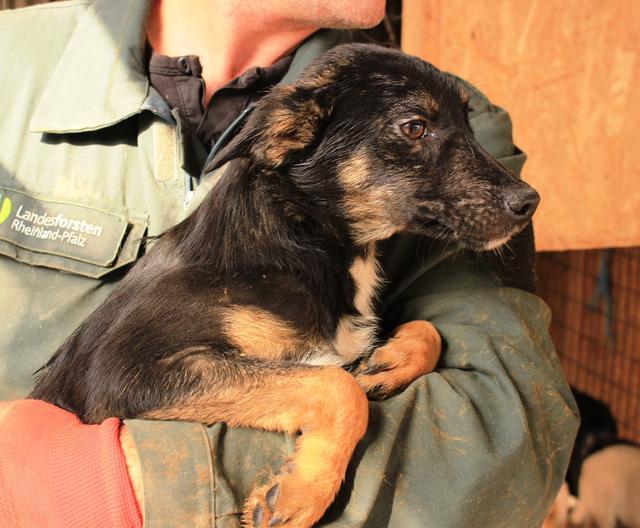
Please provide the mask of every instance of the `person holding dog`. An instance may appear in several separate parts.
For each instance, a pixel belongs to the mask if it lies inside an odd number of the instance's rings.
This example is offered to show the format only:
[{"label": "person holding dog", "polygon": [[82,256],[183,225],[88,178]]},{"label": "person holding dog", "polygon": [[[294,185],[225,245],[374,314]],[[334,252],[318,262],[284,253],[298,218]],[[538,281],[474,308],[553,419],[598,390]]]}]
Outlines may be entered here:
[{"label": "person holding dog", "polygon": [[[97,0],[56,3],[0,14],[3,119],[0,125],[0,298],[7,310],[0,333],[1,397],[7,401],[0,408],[0,518],[6,526],[140,526],[143,520],[149,526],[233,526],[255,478],[267,465],[275,469],[292,442],[289,437],[261,431],[182,423],[108,419],[100,425],[84,425],[66,411],[42,402],[25,399],[35,371],[111,291],[140,253],[142,236],[155,237],[181,220],[203,198],[215,181],[215,174],[201,174],[209,151],[243,110],[277,83],[289,83],[312,58],[353,36],[349,29],[374,25],[384,15],[382,1],[302,3],[287,0],[204,2]],[[398,237],[385,248],[384,269],[389,282],[379,314],[388,330],[408,320],[423,319],[434,322],[447,346],[437,369],[391,399],[370,404],[370,427],[355,456],[345,484],[322,522],[330,526],[539,526],[563,478],[577,424],[573,403],[547,333],[548,314],[541,301],[521,288],[532,288],[530,269],[505,275],[474,255],[455,254],[412,238]],[[525,157],[513,146],[508,116],[461,80],[471,94],[470,123],[483,147],[512,171],[519,173]],[[517,245],[526,254],[532,247],[525,234]]]}]

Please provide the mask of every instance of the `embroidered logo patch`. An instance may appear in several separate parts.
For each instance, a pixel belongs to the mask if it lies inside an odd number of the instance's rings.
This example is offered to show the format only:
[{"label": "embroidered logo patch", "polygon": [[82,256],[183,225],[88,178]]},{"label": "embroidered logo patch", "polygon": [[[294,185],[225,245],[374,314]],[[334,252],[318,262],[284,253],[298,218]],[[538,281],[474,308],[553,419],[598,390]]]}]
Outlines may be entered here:
[{"label": "embroidered logo patch", "polygon": [[97,265],[106,266],[115,260],[128,225],[124,217],[94,208],[80,205],[49,200],[19,191],[0,188],[0,240],[7,242],[19,250],[26,250],[57,255]]},{"label": "embroidered logo patch", "polygon": [[10,214],[12,209],[12,203],[10,199],[1,192],[0,193],[0,224],[6,221]]}]

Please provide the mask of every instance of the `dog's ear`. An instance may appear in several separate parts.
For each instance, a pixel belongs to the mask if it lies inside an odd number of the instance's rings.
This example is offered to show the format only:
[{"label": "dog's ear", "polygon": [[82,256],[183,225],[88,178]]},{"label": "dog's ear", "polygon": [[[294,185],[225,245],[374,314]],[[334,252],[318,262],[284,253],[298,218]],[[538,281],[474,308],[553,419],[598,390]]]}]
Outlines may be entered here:
[{"label": "dog's ear", "polygon": [[284,166],[303,150],[312,144],[323,128],[331,112],[332,103],[331,90],[329,86],[314,86],[296,84],[288,86],[278,86],[257,105],[238,134],[215,156],[206,170],[212,170],[235,158],[251,158],[253,162],[268,168],[276,168]]}]

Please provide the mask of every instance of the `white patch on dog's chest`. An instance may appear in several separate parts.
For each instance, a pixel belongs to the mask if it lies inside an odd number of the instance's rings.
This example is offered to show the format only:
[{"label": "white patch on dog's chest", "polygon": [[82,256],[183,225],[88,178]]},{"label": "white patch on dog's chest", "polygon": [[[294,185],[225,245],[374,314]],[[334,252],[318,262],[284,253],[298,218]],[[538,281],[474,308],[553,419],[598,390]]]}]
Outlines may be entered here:
[{"label": "white patch on dog's chest", "polygon": [[377,328],[377,319],[373,316],[368,317],[362,316],[344,316],[338,323],[334,339],[329,349],[314,351],[301,361],[306,364],[320,366],[341,366],[354,362],[373,347]]},{"label": "white patch on dog's chest", "polygon": [[334,347],[337,352],[347,363],[355,360],[366,352],[373,346],[378,322],[373,311],[373,303],[381,283],[380,270],[375,251],[375,245],[371,244],[365,257],[357,257],[350,269],[355,285],[355,295],[354,304],[360,315],[356,316],[344,316],[339,322],[334,341]]},{"label": "white patch on dog's chest", "polygon": [[378,289],[382,283],[379,267],[375,253],[375,248],[373,243],[366,256],[356,258],[350,269],[355,285],[355,293],[354,304],[359,314],[343,316],[338,323],[332,345],[335,353],[317,356],[304,362],[316,365],[325,365],[348,364],[359,358],[373,347],[378,323],[373,311],[373,303]]},{"label": "white patch on dog's chest", "polygon": [[355,283],[356,292],[354,303],[358,311],[365,317],[373,316],[373,301],[382,282],[380,275],[380,270],[375,251],[375,245],[372,243],[367,254],[364,258],[357,257],[350,269],[350,273]]},{"label": "white patch on dog's chest", "polygon": [[377,321],[376,317],[345,316],[339,322],[333,344],[334,348],[339,356],[343,360],[344,364],[351,363],[360,357],[373,347],[377,326]]}]

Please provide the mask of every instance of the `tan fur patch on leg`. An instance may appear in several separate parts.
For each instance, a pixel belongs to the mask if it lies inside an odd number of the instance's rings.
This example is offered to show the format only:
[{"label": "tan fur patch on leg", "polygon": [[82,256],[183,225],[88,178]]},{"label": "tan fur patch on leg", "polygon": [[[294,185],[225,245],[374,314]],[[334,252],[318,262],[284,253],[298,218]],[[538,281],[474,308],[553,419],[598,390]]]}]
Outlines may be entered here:
[{"label": "tan fur patch on leg", "polygon": [[390,217],[388,204],[402,194],[391,185],[371,185],[369,168],[370,162],[367,155],[362,153],[357,153],[339,167],[338,176],[344,190],[343,206],[346,214],[352,220],[355,241],[359,245],[367,245],[373,241],[383,240],[398,232],[404,226],[398,224]]},{"label": "tan fur patch on leg", "polygon": [[214,392],[189,397],[172,407],[145,413],[141,418],[198,421],[205,423],[224,422],[231,426],[240,426],[292,433],[303,432],[296,441],[296,449],[281,473],[273,476],[267,485],[254,489],[246,503],[242,519],[244,526],[266,527],[272,519],[287,519],[286,527],[308,528],[322,516],[340,488],[355,446],[365,432],[368,420],[368,405],[366,397],[353,377],[339,368],[293,368],[274,371],[265,371],[257,384],[240,384],[225,388],[223,394]]},{"label": "tan fur patch on leg", "polygon": [[367,394],[380,398],[386,397],[405,388],[419,377],[432,371],[436,366],[441,354],[441,338],[434,326],[426,321],[412,321],[399,326],[395,331],[391,339],[383,346],[377,349],[367,360],[356,375],[358,381]]}]

